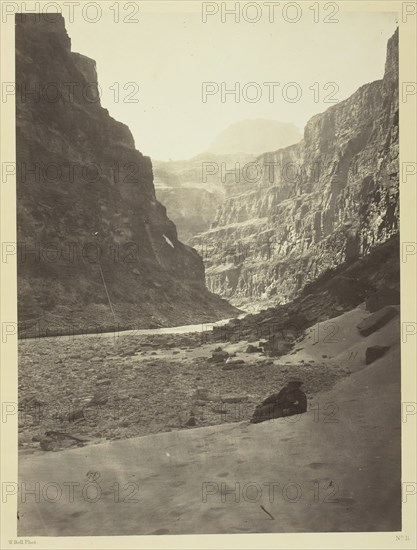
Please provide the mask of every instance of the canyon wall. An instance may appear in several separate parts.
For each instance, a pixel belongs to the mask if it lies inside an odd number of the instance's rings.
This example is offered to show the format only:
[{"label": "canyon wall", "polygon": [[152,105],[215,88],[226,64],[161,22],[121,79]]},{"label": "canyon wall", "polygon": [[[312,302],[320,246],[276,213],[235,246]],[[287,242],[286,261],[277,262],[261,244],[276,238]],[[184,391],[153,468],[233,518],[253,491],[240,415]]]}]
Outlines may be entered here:
[{"label": "canyon wall", "polygon": [[199,233],[207,231],[215,218],[217,210],[225,198],[234,187],[235,173],[239,168],[255,161],[257,155],[261,153],[296,143],[301,137],[299,130],[293,124],[267,119],[247,119],[232,124],[216,136],[207,151],[187,160],[167,161],[153,160],[156,193],[158,199],[166,206],[169,217],[174,221],[181,241],[187,242]]},{"label": "canyon wall", "polygon": [[179,237],[183,242],[187,242],[198,233],[204,232],[209,229],[215,217],[218,208],[224,200],[229,188],[233,187],[234,173],[235,168],[253,161],[257,158],[253,155],[239,153],[220,155],[209,153],[205,153],[189,159],[181,161],[153,161],[156,196],[167,209],[167,213],[176,225]]},{"label": "canyon wall", "polygon": [[298,296],[304,286],[329,269],[365,256],[376,246],[389,239],[399,231],[399,151],[398,128],[398,29],[388,42],[384,79],[361,86],[352,96],[310,119],[305,128],[303,140],[296,144],[258,157],[253,166],[245,166],[232,192],[223,202],[210,229],[189,241],[203,256],[206,267],[206,280],[209,288],[235,304],[247,308],[286,303]]},{"label": "canyon wall", "polygon": [[232,306],[206,289],[203,263],[197,252],[178,241],[176,228],[155,195],[151,160],[135,149],[133,137],[127,126],[113,119],[101,105],[97,93],[97,78],[95,61],[71,51],[71,42],[66,32],[64,19],[58,15],[48,18],[34,14],[16,15],[16,99],[18,318],[21,332],[31,331],[38,324],[40,333],[101,328],[126,328],[184,324],[225,318],[237,312]]}]

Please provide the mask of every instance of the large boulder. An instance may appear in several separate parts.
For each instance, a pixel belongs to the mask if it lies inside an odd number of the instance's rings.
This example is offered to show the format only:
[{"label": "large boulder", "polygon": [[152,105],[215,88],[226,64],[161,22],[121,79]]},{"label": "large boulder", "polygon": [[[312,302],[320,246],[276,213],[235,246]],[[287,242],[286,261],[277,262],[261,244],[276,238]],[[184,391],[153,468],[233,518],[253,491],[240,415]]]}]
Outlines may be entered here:
[{"label": "large boulder", "polygon": [[260,404],[256,408],[251,419],[251,423],[258,423],[277,418],[302,414],[307,411],[307,399],[306,395],[299,387],[304,383],[299,379],[290,381],[277,393],[271,395]]},{"label": "large boulder", "polygon": [[378,311],[384,307],[390,305],[400,305],[400,291],[388,288],[383,288],[370,295],[366,300],[365,304],[368,311],[372,313]]},{"label": "large boulder", "polygon": [[384,355],[390,348],[389,346],[383,346],[375,345],[377,346],[372,346],[367,348],[366,352],[365,361],[367,365],[370,364],[378,359]]},{"label": "large boulder", "polygon": [[399,308],[394,306],[390,305],[386,306],[372,314],[367,317],[357,325],[358,330],[362,336],[367,336],[371,334],[382,327],[399,314]]}]

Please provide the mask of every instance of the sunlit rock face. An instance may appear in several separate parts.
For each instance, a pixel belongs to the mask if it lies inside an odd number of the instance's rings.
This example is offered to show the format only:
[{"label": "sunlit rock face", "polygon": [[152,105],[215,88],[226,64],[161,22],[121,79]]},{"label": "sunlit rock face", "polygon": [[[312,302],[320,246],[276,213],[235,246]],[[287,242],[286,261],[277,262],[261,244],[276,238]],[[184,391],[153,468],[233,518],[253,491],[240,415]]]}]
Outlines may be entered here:
[{"label": "sunlit rock face", "polygon": [[215,219],[217,210],[227,195],[233,192],[239,171],[251,166],[259,154],[297,143],[302,137],[295,125],[274,120],[262,119],[247,119],[232,124],[216,136],[207,151],[187,160],[167,161],[153,160],[156,194],[159,201],[166,206],[169,217],[174,221],[180,238],[183,242],[187,242],[199,233],[207,231]]},{"label": "sunlit rock face", "polygon": [[258,157],[255,165],[249,170],[218,209],[216,218],[210,229],[190,241],[205,259],[207,287],[238,305],[247,307],[285,303],[297,296],[303,287],[328,269],[367,254],[377,245],[386,241],[399,230],[399,151],[398,128],[398,30],[388,42],[386,66],[383,79],[362,86],[348,99],[313,117],[305,127],[303,140],[296,144]]},{"label": "sunlit rock face", "polygon": [[204,264],[196,251],[180,242],[174,225],[155,196],[151,159],[136,150],[132,135],[128,127],[112,118],[97,98],[97,75],[94,61],[80,54],[71,52],[71,43],[61,16],[47,18],[34,14],[16,16],[16,86],[17,205],[19,322],[23,331],[39,323],[51,331],[71,328],[92,330],[95,326],[124,328],[182,324],[219,319],[235,313],[234,308],[206,290],[204,278]]}]

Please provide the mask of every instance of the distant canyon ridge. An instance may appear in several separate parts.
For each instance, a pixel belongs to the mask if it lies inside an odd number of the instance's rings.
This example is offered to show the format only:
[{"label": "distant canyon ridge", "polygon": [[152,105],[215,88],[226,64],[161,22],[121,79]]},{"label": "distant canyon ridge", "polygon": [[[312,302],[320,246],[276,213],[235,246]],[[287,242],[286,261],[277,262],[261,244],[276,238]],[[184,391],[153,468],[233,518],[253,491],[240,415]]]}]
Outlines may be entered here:
[{"label": "distant canyon ridge", "polygon": [[231,125],[215,137],[207,151],[188,160],[168,161],[153,160],[154,179],[157,197],[167,207],[168,215],[175,223],[180,238],[186,242],[197,234],[208,230],[215,219],[217,210],[223,202],[239,177],[240,170],[247,166],[249,171],[258,154],[297,143],[302,137],[297,127],[293,124],[264,119],[247,119]]},{"label": "distant canyon ridge", "polygon": [[211,227],[188,240],[204,258],[208,288],[238,306],[248,309],[286,303],[297,297],[304,287],[326,271],[367,255],[377,246],[387,241],[399,231],[398,30],[388,41],[384,78],[359,87],[352,96],[310,119],[305,127],[303,139],[295,144],[257,156],[250,171],[245,166],[238,181],[226,187],[225,196],[218,206]]}]

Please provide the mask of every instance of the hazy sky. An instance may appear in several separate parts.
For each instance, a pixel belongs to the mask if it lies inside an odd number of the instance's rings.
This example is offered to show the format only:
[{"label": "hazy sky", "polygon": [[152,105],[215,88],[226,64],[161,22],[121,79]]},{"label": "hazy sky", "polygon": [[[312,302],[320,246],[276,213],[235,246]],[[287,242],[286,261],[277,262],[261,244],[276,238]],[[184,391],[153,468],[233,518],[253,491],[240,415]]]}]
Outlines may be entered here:
[{"label": "hazy sky", "polygon": [[[96,60],[99,83],[102,89],[102,105],[108,109],[111,115],[129,126],[135,139],[136,146],[142,153],[161,160],[188,158],[205,151],[216,134],[234,122],[249,118],[265,118],[294,123],[302,130],[308,119],[332,105],[322,101],[334,90],[334,98],[342,100],[350,96],[360,85],[383,77],[387,41],[396,28],[395,14],[367,13],[337,13],[338,23],[313,23],[313,12],[305,9],[299,22],[290,24],[277,16],[274,23],[269,22],[267,13],[256,23],[227,21],[222,23],[219,15],[210,17],[203,24],[200,13],[139,13],[137,23],[114,23],[113,13],[105,13],[98,23],[89,23],[78,18],[71,24],[66,18],[66,26],[72,41],[72,49]],[[202,82],[215,82],[220,91],[202,101]],[[237,81],[241,84],[240,102],[230,95],[221,100],[221,89],[234,87]],[[283,98],[283,86],[295,81],[299,87],[287,86],[286,91],[292,100],[301,95],[293,104]],[[281,83],[275,89],[275,96],[271,102],[272,85],[266,86],[264,82]],[[119,87],[119,101],[115,101],[115,90]],[[139,103],[126,102],[130,95]],[[244,99],[255,99],[258,93],[258,101],[251,102]],[[135,84],[123,89],[129,81]],[[257,85],[244,86],[252,81]]]}]

